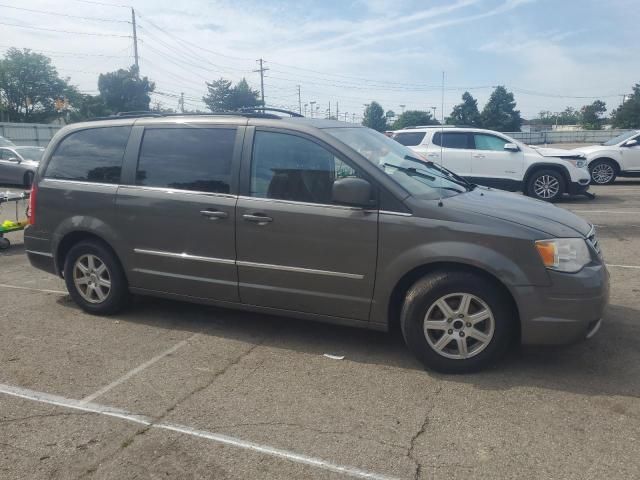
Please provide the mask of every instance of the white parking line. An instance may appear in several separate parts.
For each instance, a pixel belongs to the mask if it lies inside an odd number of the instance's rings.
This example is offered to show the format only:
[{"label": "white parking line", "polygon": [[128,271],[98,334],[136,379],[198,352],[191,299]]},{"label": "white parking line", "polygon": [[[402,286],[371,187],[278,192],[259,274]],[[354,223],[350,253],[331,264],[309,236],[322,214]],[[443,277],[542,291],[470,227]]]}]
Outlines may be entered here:
[{"label": "white parking line", "polygon": [[92,401],[134,376],[165,357],[173,353],[185,345],[197,335],[196,333],[187,339],[180,342],[128,372],[114,381],[93,393],[83,398],[80,402],[81,405]]},{"label": "white parking line", "polygon": [[640,266],[634,265],[626,265],[610,264],[605,265],[608,267],[624,268],[635,269],[640,269]]},{"label": "white parking line", "polygon": [[373,480],[398,480],[393,477],[370,472],[352,467],[339,465],[323,459],[312,457],[294,452],[256,443],[225,435],[191,428],[187,426],[165,423],[154,423],[153,419],[142,415],[138,415],[122,410],[94,403],[86,403],[82,401],[8,385],[0,384],[0,393],[37,402],[113,417],[154,428],[175,432],[208,440],[214,442],[287,460],[296,463],[308,465],[317,468],[358,478]]},{"label": "white parking line", "polygon": [[0,284],[0,287],[12,289],[25,290],[30,291],[34,291],[46,293],[51,293],[56,294],[67,295],[68,293],[67,291],[55,290],[46,289],[42,289],[30,287],[20,286],[5,284]]}]

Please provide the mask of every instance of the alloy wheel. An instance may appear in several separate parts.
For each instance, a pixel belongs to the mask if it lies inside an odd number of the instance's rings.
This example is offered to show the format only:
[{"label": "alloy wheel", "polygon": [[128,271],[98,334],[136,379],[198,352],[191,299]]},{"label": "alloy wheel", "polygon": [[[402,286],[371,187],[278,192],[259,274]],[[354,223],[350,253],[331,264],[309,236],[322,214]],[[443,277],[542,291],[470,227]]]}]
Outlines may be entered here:
[{"label": "alloy wheel", "polygon": [[424,318],[423,328],[425,337],[431,348],[438,354],[450,359],[464,359],[472,357],[483,351],[489,344],[493,337],[495,329],[495,320],[492,312],[488,305],[477,296],[467,293],[453,293],[441,297],[432,304]]},{"label": "alloy wheel", "polygon": [[560,185],[558,179],[551,175],[542,175],[537,177],[534,183],[533,189],[535,194],[540,198],[549,199],[553,198],[558,194],[560,189]]},{"label": "alloy wheel", "polygon": [[73,273],[73,281],[76,288],[84,300],[90,303],[96,304],[101,303],[108,297],[111,290],[111,276],[109,270],[104,262],[97,256],[90,254],[86,254],[79,257],[74,264]]},{"label": "alloy wheel", "polygon": [[593,168],[591,173],[593,181],[598,184],[606,184],[611,181],[615,174],[614,168],[610,164],[606,163],[600,163]]}]

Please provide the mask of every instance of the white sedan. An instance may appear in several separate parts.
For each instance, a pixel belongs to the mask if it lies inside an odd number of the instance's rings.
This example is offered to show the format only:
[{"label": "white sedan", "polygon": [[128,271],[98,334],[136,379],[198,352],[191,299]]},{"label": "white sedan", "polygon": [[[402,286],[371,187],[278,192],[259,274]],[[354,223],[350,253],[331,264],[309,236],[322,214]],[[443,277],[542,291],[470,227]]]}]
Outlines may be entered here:
[{"label": "white sedan", "polygon": [[584,154],[588,162],[588,166],[593,184],[604,185],[613,183],[618,176],[625,177],[640,176],[640,130],[633,130],[622,134],[600,145],[596,145],[578,148],[574,151]]}]

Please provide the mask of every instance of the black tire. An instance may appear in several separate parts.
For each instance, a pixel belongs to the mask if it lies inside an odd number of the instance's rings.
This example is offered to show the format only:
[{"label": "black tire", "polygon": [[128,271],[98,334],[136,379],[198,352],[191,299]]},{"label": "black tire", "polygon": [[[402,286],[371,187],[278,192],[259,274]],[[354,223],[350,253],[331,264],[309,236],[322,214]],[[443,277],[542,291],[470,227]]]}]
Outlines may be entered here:
[{"label": "black tire", "polygon": [[[129,298],[128,284],[120,263],[109,247],[99,241],[87,240],[75,244],[66,255],[64,266],[64,277],[67,288],[73,300],[86,312],[97,315],[111,315],[117,313],[127,305]],[[74,270],[77,260],[86,255],[92,255],[105,265],[110,281],[110,289],[104,299],[91,302],[85,299],[74,281]]]},{"label": "black tire", "polygon": [[[619,171],[618,165],[610,159],[597,159],[589,164],[589,170],[591,177],[591,182],[596,185],[608,185],[614,183]],[[594,171],[596,172],[594,176]]]},{"label": "black tire", "polygon": [[23,177],[23,184],[25,188],[30,188],[33,182],[34,177],[34,173],[29,171],[26,171]]},{"label": "black tire", "polygon": [[[466,373],[480,370],[499,359],[507,350],[513,340],[517,317],[511,301],[499,285],[479,275],[469,272],[457,271],[451,272],[439,271],[427,275],[416,282],[407,292],[401,314],[401,328],[406,344],[415,356],[429,369],[445,373]],[[445,296],[459,293],[469,294],[482,300],[493,315],[493,334],[482,349],[467,358],[448,358],[431,346],[423,329],[427,313],[433,312],[437,301]],[[451,342],[464,341],[466,345],[471,345],[469,352],[472,353],[474,339],[470,328],[466,328],[466,338],[458,340],[463,330],[453,330],[443,331],[442,335],[450,333],[457,336]],[[457,322],[447,323],[447,329]],[[469,327],[468,323],[464,326]]]},{"label": "black tire", "polygon": [[8,239],[4,237],[0,237],[0,250],[5,250],[10,248],[11,244],[11,243]]},{"label": "black tire", "polygon": [[[554,202],[560,199],[566,191],[566,183],[562,174],[556,170],[544,169],[533,172],[527,183],[526,194],[531,197],[548,202]],[[544,193],[544,187],[541,187],[538,182],[549,186],[550,191],[546,194]]]}]

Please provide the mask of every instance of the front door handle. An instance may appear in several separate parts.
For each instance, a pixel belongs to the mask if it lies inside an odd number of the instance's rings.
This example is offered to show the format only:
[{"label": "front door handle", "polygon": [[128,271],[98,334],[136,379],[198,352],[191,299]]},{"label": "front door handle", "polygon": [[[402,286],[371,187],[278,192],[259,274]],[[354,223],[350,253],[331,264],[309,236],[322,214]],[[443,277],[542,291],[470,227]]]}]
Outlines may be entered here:
[{"label": "front door handle", "polygon": [[264,214],[257,213],[255,214],[243,214],[242,216],[244,220],[251,222],[258,223],[259,225],[263,225],[265,224],[273,221],[273,218],[270,217]]},{"label": "front door handle", "polygon": [[200,214],[213,220],[219,219],[223,219],[228,218],[228,213],[226,212],[221,211],[217,210],[202,210],[201,209]]},{"label": "front door handle", "polygon": [[485,158],[485,155],[483,154],[474,154],[473,157],[476,158]]}]

